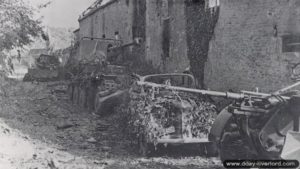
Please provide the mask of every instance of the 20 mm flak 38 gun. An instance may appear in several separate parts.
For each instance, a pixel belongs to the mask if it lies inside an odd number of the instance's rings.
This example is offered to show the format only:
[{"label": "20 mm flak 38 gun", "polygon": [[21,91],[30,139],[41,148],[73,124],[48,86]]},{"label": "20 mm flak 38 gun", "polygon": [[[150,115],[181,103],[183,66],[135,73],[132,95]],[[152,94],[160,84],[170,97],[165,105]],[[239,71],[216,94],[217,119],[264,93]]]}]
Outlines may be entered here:
[{"label": "20 mm flak 38 gun", "polygon": [[271,94],[243,91],[240,93],[211,91],[165,85],[142,81],[137,81],[139,85],[168,90],[189,92],[214,97],[222,97],[228,99],[232,99],[233,103],[226,107],[218,114],[210,131],[208,139],[217,146],[221,160],[239,160],[272,159],[287,159],[300,160],[300,138],[299,127],[300,105],[300,96],[298,91],[288,92],[287,91],[295,87],[300,86],[300,81],[294,84]]},{"label": "20 mm flak 38 gun", "polygon": [[229,160],[272,160],[279,159],[300,160],[300,151],[299,147],[300,143],[299,123],[300,111],[300,96],[298,91],[286,92],[289,90],[300,85],[300,81],[292,85],[271,94],[242,91],[239,97],[234,96],[229,93],[226,97],[234,99],[233,103],[222,110],[217,117],[213,126],[210,132],[209,139],[217,144],[219,150],[219,154],[222,161]]}]

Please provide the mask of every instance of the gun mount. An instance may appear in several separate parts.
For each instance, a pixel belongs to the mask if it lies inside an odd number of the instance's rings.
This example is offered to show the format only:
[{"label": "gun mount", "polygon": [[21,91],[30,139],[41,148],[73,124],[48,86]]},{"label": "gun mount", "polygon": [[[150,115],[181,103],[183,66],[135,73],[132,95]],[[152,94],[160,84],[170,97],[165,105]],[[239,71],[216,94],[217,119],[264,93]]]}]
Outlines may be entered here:
[{"label": "gun mount", "polygon": [[[287,92],[300,85],[300,82],[297,82],[271,94],[248,91],[241,91],[240,93],[203,90],[192,88],[173,86],[169,84],[160,84],[145,80],[145,77],[136,76],[138,80],[136,83],[139,86],[143,86],[144,89],[153,91],[168,90],[177,93],[183,92],[194,93],[206,96],[219,97],[227,99],[232,99],[232,104],[231,104],[219,113],[210,131],[209,138],[210,141],[216,143],[220,151],[221,160],[240,159],[253,159],[257,158],[266,159],[278,159],[282,156],[288,157],[292,155],[286,150],[282,147],[292,147],[286,144],[292,141],[288,140],[284,141],[287,135],[295,142],[295,132],[298,133],[300,126],[299,118],[300,114],[300,101],[299,92]],[[293,153],[293,157],[299,157],[299,151]],[[291,136],[290,131],[293,131],[293,137]],[[285,154],[281,155],[281,152],[285,152]],[[299,139],[297,144],[300,143]]]},{"label": "gun mount", "polygon": [[[171,86],[162,84],[158,84],[150,82],[141,81],[137,81],[137,84],[143,86],[151,87],[156,88],[160,88],[164,89],[180,91],[196,93],[203,95],[218,97],[221,97],[229,99],[236,99],[238,100],[248,98],[261,98],[263,99],[272,96],[272,94],[263,93],[247,91],[241,91],[241,93],[225,92],[213,91],[207,90],[203,90],[190,88]],[[281,96],[283,99],[288,100],[291,98],[286,96]],[[300,85],[299,81],[298,83],[290,86],[296,86]]]}]

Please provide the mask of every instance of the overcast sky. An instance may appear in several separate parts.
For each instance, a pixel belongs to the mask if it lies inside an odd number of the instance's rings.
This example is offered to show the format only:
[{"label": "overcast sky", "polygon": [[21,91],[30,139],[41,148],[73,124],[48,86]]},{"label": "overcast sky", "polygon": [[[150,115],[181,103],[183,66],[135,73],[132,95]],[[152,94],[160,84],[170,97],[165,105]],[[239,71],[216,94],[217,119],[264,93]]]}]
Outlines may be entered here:
[{"label": "overcast sky", "polygon": [[[77,21],[80,14],[92,4],[95,0],[52,0],[52,3],[45,9],[43,9],[39,15],[45,16],[44,17],[44,24],[48,26],[58,27],[79,28],[78,21]],[[36,6],[40,3],[50,1],[48,0],[28,0],[32,5]]]}]

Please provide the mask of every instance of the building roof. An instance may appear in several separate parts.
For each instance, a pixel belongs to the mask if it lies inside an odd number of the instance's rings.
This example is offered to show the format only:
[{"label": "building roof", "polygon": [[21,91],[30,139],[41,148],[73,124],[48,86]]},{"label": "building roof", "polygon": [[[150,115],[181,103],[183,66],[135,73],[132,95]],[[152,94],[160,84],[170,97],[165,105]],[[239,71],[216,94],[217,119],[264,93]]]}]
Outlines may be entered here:
[{"label": "building roof", "polygon": [[93,4],[84,11],[80,16],[78,20],[80,21],[93,14],[97,11],[106,7],[107,6],[108,6],[114,3],[115,2],[119,1],[117,0],[96,0]]}]

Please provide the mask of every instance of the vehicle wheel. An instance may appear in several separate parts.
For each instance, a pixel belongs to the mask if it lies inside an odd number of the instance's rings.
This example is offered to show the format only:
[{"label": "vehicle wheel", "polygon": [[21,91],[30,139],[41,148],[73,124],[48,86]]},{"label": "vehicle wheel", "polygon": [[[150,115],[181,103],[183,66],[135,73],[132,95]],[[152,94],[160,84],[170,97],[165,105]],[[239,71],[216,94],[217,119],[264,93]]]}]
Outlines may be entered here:
[{"label": "vehicle wheel", "polygon": [[251,149],[249,145],[240,133],[237,128],[235,123],[232,122],[232,120],[229,120],[225,127],[224,132],[223,130],[222,138],[219,144],[219,151],[221,161],[230,160],[245,160],[249,159],[250,160],[254,160],[257,158],[255,154],[251,152]]},{"label": "vehicle wheel", "polygon": [[144,157],[150,157],[154,155],[155,148],[154,144],[148,142],[145,135],[143,134],[141,135],[140,136],[138,140],[139,152],[140,156],[141,155]]},{"label": "vehicle wheel", "polygon": [[73,101],[72,99],[73,103],[74,104],[78,104],[79,94],[79,87],[76,85],[75,85],[73,93]]}]

